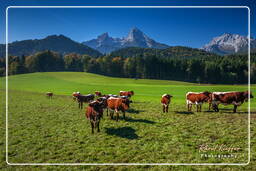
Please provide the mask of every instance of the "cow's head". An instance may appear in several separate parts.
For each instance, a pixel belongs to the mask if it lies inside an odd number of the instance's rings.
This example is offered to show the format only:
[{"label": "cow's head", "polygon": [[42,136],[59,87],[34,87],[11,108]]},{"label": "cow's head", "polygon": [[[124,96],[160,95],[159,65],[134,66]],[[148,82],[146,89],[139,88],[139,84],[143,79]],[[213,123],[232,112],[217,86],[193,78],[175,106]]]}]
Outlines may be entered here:
[{"label": "cow's head", "polygon": [[93,108],[96,112],[101,112],[102,111],[102,107],[103,103],[104,102],[94,101],[90,103],[89,102],[89,106]]},{"label": "cow's head", "polygon": [[212,97],[211,98],[212,94],[212,93],[208,91],[204,91],[203,94],[208,98],[205,98],[205,102],[210,102]]},{"label": "cow's head", "polygon": [[134,95],[134,91],[130,91],[130,94],[133,95]]},{"label": "cow's head", "polygon": [[173,96],[169,94],[168,94],[164,96],[170,100]]},{"label": "cow's head", "polygon": [[103,108],[106,108],[107,106],[107,98],[105,97],[101,97],[96,100],[101,104],[102,109]]},{"label": "cow's head", "polygon": [[243,95],[245,99],[245,101],[248,101],[248,96],[250,98],[254,98],[254,97],[251,92],[245,91],[243,94]]},{"label": "cow's head", "polygon": [[73,92],[73,94],[71,94],[75,97],[79,97],[77,96],[81,95],[80,92]]},{"label": "cow's head", "polygon": [[128,99],[122,99],[122,106],[124,110],[128,110],[129,108],[130,103],[131,103],[133,102]]}]

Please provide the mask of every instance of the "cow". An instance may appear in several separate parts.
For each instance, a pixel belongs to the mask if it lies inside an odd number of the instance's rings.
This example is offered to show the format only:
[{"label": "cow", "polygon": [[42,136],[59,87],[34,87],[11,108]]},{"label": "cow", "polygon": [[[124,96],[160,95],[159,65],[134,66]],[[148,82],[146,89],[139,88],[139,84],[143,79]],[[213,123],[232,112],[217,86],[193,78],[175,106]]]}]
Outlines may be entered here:
[{"label": "cow", "polygon": [[53,94],[52,92],[47,92],[46,95],[46,97],[51,98],[52,98]]},{"label": "cow", "polygon": [[103,115],[103,113],[102,102],[95,101],[91,101],[93,102],[90,102],[86,109],[86,117],[89,121],[90,120],[92,132],[92,134],[94,133],[94,129],[98,128],[97,129],[97,131],[100,132],[99,123],[100,125],[100,120]]},{"label": "cow", "polygon": [[[133,102],[128,99],[126,99],[118,98],[111,97],[107,99],[107,107],[108,109],[113,111],[114,110],[117,116],[116,119],[117,122],[119,118],[119,112],[121,111],[123,113],[123,117],[125,120],[125,111],[128,110],[130,103],[131,103]],[[112,120],[113,118],[113,116],[114,112],[110,112],[110,116]]]},{"label": "cow", "polygon": [[74,92],[72,93],[73,101],[76,101],[77,100],[77,96],[82,94],[79,92]]},{"label": "cow", "polygon": [[134,92],[132,91],[120,91],[119,94],[121,96],[128,96],[129,98],[134,95]]},{"label": "cow", "polygon": [[207,91],[203,92],[198,92],[200,93],[194,92],[188,92],[186,95],[186,101],[188,110],[190,113],[192,109],[192,105],[195,104],[197,109],[197,112],[201,112],[202,104],[205,102],[209,102],[211,97],[211,93]]},{"label": "cow", "polygon": [[246,101],[248,101],[248,98],[253,98],[253,96],[251,92],[250,93],[247,91],[242,92],[238,92],[234,91],[235,92],[213,92],[212,95],[211,99],[212,103],[212,107],[215,112],[219,112],[218,104],[229,105],[234,105],[233,112],[236,113],[237,107],[241,105]]},{"label": "cow", "polygon": [[81,110],[83,107],[83,103],[88,103],[94,100],[94,96],[95,98],[94,94],[83,95],[79,94],[77,97],[77,101],[79,105],[78,106]]},{"label": "cow", "polygon": [[161,103],[163,107],[163,113],[166,113],[164,112],[168,113],[169,103],[170,105],[171,99],[173,96],[169,94],[164,94],[163,96],[162,94]]},{"label": "cow", "polygon": [[95,91],[95,95],[99,97],[102,97],[102,93],[99,91]]}]

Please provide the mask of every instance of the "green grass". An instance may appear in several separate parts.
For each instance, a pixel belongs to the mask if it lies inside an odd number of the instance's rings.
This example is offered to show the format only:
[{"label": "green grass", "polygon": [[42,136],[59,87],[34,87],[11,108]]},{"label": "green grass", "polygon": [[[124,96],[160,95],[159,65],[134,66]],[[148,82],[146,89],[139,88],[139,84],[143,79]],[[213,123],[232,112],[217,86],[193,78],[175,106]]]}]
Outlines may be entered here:
[{"label": "green grass", "polygon": [[[247,89],[247,85],[201,85],[175,81],[114,78],[86,73],[62,72],[55,72],[51,73],[38,73],[9,76],[9,111],[8,115],[9,143],[9,162],[14,163],[118,163],[210,163],[238,163],[247,163],[247,157],[247,108],[248,102],[238,108],[238,113],[232,114],[232,106],[222,106],[219,113],[207,111],[208,104],[203,106],[203,112],[186,113],[185,97],[186,91],[242,91]],[[89,122],[85,117],[85,110],[80,110],[71,97],[72,92],[79,91],[84,94],[91,93],[98,90],[106,94],[110,93],[116,94],[121,90],[134,90],[135,94],[131,108],[127,113],[127,120],[122,119],[118,122],[111,120],[105,115],[100,124],[101,132],[92,135]],[[216,145],[224,144],[242,148],[242,150],[233,154],[237,154],[237,158],[227,158],[223,159],[211,158],[201,158],[198,146],[203,144]],[[174,96],[169,113],[165,114],[161,112],[160,98],[163,93],[169,93]],[[251,102],[252,120],[252,128],[255,128],[256,101],[254,98]],[[52,100],[46,98],[44,93],[50,90],[55,94]],[[5,137],[1,137],[0,145],[4,145]],[[1,99],[1,108],[3,112],[5,103]],[[6,90],[1,89],[0,93],[3,98]],[[225,154],[225,152],[208,152],[212,154]],[[132,168],[143,169],[149,166],[133,167]],[[105,169],[116,169],[112,165]],[[252,85],[252,91],[255,92],[256,86]],[[2,164],[1,169],[8,168]],[[88,167],[93,170],[99,167]],[[1,78],[1,83],[4,83],[4,78]],[[168,168],[163,166],[161,170]],[[242,168],[246,170],[247,166]]]}]

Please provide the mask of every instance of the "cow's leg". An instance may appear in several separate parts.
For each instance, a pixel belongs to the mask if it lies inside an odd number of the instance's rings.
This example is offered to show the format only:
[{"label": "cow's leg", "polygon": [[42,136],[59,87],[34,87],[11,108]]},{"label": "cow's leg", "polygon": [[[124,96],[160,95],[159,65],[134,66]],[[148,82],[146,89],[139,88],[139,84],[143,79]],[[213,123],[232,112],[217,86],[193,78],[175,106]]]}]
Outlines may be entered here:
[{"label": "cow's leg", "polygon": [[219,112],[218,105],[219,104],[214,104],[213,107],[215,112]]},{"label": "cow's leg", "polygon": [[196,110],[198,113],[198,104],[196,104]]},{"label": "cow's leg", "polygon": [[120,112],[116,111],[116,121],[118,121],[119,117],[119,113]]},{"label": "cow's leg", "polygon": [[92,120],[91,122],[92,134],[94,133],[94,125]]},{"label": "cow's leg", "polygon": [[169,106],[167,104],[166,109],[166,113],[168,113],[168,108]]},{"label": "cow's leg", "polygon": [[190,104],[190,113],[192,110],[192,106],[194,105]]},{"label": "cow's leg", "polygon": [[97,123],[98,132],[100,132],[100,127],[99,129],[100,121],[99,119]]},{"label": "cow's leg", "polygon": [[234,105],[234,107],[233,112],[236,113],[237,107],[237,105]]},{"label": "cow's leg", "polygon": [[163,113],[165,113],[165,105],[164,104],[162,105],[163,109]]},{"label": "cow's leg", "polygon": [[112,111],[110,111],[110,118],[113,119],[113,116],[114,112]]},{"label": "cow's leg", "polygon": [[190,110],[190,106],[191,105],[187,104],[188,113]]},{"label": "cow's leg", "polygon": [[209,102],[209,109],[208,109],[210,112],[211,108],[212,104],[213,103]]},{"label": "cow's leg", "polygon": [[125,121],[125,111],[123,111],[123,117]]}]

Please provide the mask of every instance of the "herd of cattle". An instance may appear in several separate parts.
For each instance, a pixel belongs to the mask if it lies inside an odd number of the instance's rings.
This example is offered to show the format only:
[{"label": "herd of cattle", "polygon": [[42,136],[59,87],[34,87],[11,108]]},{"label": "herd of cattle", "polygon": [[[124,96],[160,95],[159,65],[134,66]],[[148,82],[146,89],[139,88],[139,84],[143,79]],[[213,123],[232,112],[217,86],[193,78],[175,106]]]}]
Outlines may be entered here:
[{"label": "herd of cattle", "polygon": [[[132,91],[120,91],[118,96],[113,94],[103,95],[100,91],[96,91],[95,94],[82,95],[80,92],[73,92],[72,96],[74,101],[78,101],[78,106],[81,110],[83,107],[83,103],[90,103],[86,108],[86,116],[88,120],[90,120],[92,130],[92,134],[96,128],[100,132],[99,126],[100,120],[103,116],[104,109],[105,111],[106,109],[107,117],[109,112],[112,120],[115,112],[116,114],[116,122],[119,118],[119,113],[121,112],[123,113],[123,117],[125,120],[125,113],[129,108],[131,102],[132,104],[131,98],[135,93]],[[209,103],[209,110],[212,108],[215,112],[219,112],[218,104],[228,105],[232,104],[234,107],[233,111],[235,114],[237,107],[244,103],[242,102],[248,101],[248,98],[253,98],[252,93],[247,91],[241,92],[210,92],[206,91],[201,93],[193,92],[188,92],[186,95],[186,102],[188,111],[191,112],[192,110],[192,104],[196,105],[197,112],[201,112],[202,104],[205,103]],[[163,108],[163,113],[168,112],[169,105],[173,96],[169,94],[164,94],[161,99],[161,103]],[[50,99],[53,95],[53,92],[47,92],[46,94]],[[98,99],[94,100],[96,96]]]}]

